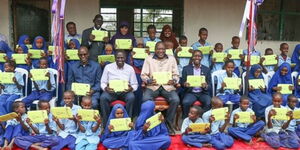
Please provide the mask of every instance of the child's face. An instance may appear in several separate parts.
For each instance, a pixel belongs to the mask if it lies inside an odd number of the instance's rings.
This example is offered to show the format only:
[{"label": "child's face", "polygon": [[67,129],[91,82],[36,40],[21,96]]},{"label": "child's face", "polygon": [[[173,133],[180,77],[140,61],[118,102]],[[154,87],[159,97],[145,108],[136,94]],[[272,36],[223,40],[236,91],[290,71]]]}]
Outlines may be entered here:
[{"label": "child's face", "polygon": [[36,44],[37,48],[42,48],[43,46],[43,39],[40,38],[36,40]]},{"label": "child's face", "polygon": [[285,45],[282,45],[280,49],[281,53],[281,54],[285,55],[289,54],[288,53],[289,46],[287,44],[283,44]]},{"label": "child's face", "polygon": [[72,41],[70,41],[68,45],[70,49],[76,49],[76,44]]},{"label": "child's face", "polygon": [[296,107],[298,101],[296,97],[291,97],[293,98],[288,99],[288,106],[293,109]]},{"label": "child's face", "polygon": [[14,72],[14,67],[12,67],[9,63],[5,63],[4,66],[5,73],[6,72]]},{"label": "child's face", "polygon": [[142,42],[140,42],[137,44],[137,48],[143,48],[144,46]]},{"label": "child's face", "polygon": [[195,121],[198,117],[199,119],[199,114],[197,110],[194,108],[190,108],[190,110],[188,116],[190,120]]},{"label": "child's face", "polygon": [[240,109],[241,107],[242,111],[246,111],[248,109],[249,105],[249,100],[247,99],[243,99],[240,104]]},{"label": "child's face", "polygon": [[215,49],[216,52],[222,52],[223,50],[223,46],[221,45],[216,45],[214,49]]},{"label": "child's face", "polygon": [[24,41],[25,44],[30,44],[30,39],[28,38],[27,37]]},{"label": "child's face", "polygon": [[64,93],[64,103],[68,106],[69,106],[73,105],[74,97],[74,95],[68,92],[66,93]]},{"label": "child's face", "polygon": [[16,110],[16,113],[24,114],[26,112],[25,105],[22,103],[21,102]]},{"label": "child's face", "polygon": [[21,54],[23,54],[23,50],[22,47],[19,46],[16,50],[16,53]]},{"label": "child's face", "polygon": [[266,52],[265,50],[265,55],[273,55],[273,50],[267,50]]},{"label": "child's face", "polygon": [[223,103],[220,101],[216,101],[218,102],[212,103],[212,107],[213,109],[222,108],[223,107]]},{"label": "child's face", "polygon": [[107,45],[105,48],[105,52],[107,55],[111,55],[113,51],[113,49],[111,45]]},{"label": "child's face", "polygon": [[279,108],[282,102],[282,97],[278,95],[277,94],[274,98],[273,96],[273,106]]},{"label": "child's face", "polygon": [[87,100],[83,100],[81,103],[82,108],[85,109],[91,109],[92,107],[92,101],[89,99],[85,99]]},{"label": "child's face", "polygon": [[125,26],[121,28],[120,31],[122,35],[126,35],[128,32],[128,27]]},{"label": "child's face", "polygon": [[42,110],[46,110],[49,115],[50,111],[50,104],[45,102],[41,103],[41,104],[39,109]]},{"label": "child's face", "polygon": [[200,40],[202,40],[206,41],[206,40],[208,36],[208,32],[206,31],[201,31],[199,34]]},{"label": "child's face", "polygon": [[48,64],[47,60],[43,59],[41,59],[40,61],[40,65],[39,63],[41,69],[45,69],[48,68]]},{"label": "child's face", "polygon": [[172,42],[168,41],[165,42],[166,49],[173,49],[174,46]]},{"label": "child's face", "polygon": [[115,112],[115,118],[123,118],[124,114],[123,110],[120,108],[118,108]]},{"label": "child's face", "polygon": [[155,39],[156,35],[156,29],[150,29],[148,30],[148,34],[150,38],[151,39]]},{"label": "child's face", "polygon": [[240,39],[236,38],[231,42],[233,48],[236,49],[238,49],[240,44]]},{"label": "child's face", "polygon": [[184,47],[187,46],[187,40],[180,40],[179,42],[180,46]]},{"label": "child's face", "polygon": [[254,74],[255,78],[258,78],[260,75],[262,71],[261,69],[257,69]]},{"label": "child's face", "polygon": [[234,69],[234,63],[230,63],[232,62],[228,63],[225,67],[225,71],[226,69],[227,74],[231,75]]},{"label": "child's face", "polygon": [[170,35],[172,34],[170,29],[166,29],[164,32],[164,36],[168,38],[168,37],[172,36]]},{"label": "child's face", "polygon": [[288,68],[284,67],[283,67],[280,72],[282,76],[285,76],[288,72]]}]

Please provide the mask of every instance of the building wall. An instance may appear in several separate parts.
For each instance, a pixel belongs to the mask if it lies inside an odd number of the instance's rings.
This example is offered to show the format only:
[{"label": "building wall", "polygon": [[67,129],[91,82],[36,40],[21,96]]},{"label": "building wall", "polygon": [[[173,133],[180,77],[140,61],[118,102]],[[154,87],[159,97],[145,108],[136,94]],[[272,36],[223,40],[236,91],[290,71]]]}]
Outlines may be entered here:
[{"label": "building wall", "polygon": [[[184,0],[184,31],[185,35],[189,38],[189,44],[191,44],[199,39],[198,32],[201,27],[206,27],[209,33],[207,41],[213,44],[220,42],[222,43],[225,50],[231,46],[231,37],[238,34],[244,10],[246,0],[199,0]],[[279,47],[280,43],[287,41],[257,41],[256,49],[263,51],[267,48],[272,48],[275,53],[279,54]],[[245,39],[246,31],[245,31],[241,40],[240,48],[247,48],[247,43]],[[296,42],[286,42],[290,45],[289,54],[291,55],[294,48],[296,44],[300,44],[300,41]]]},{"label": "building wall", "polygon": [[0,0],[0,15],[1,13],[0,18],[0,33],[6,36],[9,41],[10,41],[9,38],[10,38],[9,33],[10,32],[9,28],[10,28],[9,24],[10,20],[9,15],[10,17],[9,13],[10,9],[9,11],[9,0]]}]

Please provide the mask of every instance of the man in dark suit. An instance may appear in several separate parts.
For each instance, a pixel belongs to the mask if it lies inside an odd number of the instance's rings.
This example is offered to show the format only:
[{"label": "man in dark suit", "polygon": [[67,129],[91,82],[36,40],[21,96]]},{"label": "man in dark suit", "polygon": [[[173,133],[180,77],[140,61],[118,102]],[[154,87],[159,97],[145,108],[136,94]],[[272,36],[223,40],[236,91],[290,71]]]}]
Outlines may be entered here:
[{"label": "man in dark suit", "polygon": [[[204,110],[205,111],[209,110],[211,106],[211,96],[209,95],[211,87],[211,77],[210,70],[208,67],[201,65],[202,56],[202,52],[198,50],[194,50],[192,57],[192,64],[190,64],[184,67],[182,73],[182,81],[181,83],[184,88],[184,97],[182,102],[183,108],[183,118],[186,118],[188,115],[190,106],[197,100],[199,100],[200,101],[202,105],[201,105]],[[202,83],[200,87],[190,87],[190,83],[187,82],[187,76],[189,75],[198,75],[205,76],[206,83]]]},{"label": "man in dark suit", "polygon": [[95,35],[91,34],[92,32],[92,30],[99,30],[106,31],[106,29],[101,28],[101,27],[103,23],[103,17],[99,14],[98,14],[93,18],[94,27],[89,28],[84,30],[82,34],[82,40],[81,44],[82,46],[86,46],[89,50],[90,57],[89,58],[89,59],[97,62],[98,55],[102,54],[104,50],[105,44],[109,42],[109,36],[103,38],[103,41],[94,41],[95,37]]}]

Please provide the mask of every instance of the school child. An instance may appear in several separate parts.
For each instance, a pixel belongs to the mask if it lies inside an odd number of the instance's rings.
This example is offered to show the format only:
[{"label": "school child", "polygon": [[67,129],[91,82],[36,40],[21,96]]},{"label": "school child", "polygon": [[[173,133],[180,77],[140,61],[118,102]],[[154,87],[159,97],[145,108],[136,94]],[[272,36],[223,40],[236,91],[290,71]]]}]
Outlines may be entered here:
[{"label": "school child", "polygon": [[0,150],[3,145],[4,143],[4,137],[3,137],[5,132],[5,128],[4,123],[0,122]]},{"label": "school child", "polygon": [[[76,150],[96,150],[97,148],[97,146],[100,140],[99,136],[101,131],[101,120],[99,115],[95,115],[94,117],[95,121],[81,121],[81,117],[79,114],[76,119],[77,119],[77,123],[79,128],[79,132],[75,144],[76,142]],[[84,109],[92,109],[92,101],[90,97],[85,96],[84,98],[83,96],[81,103],[81,107]]]},{"label": "school child", "polygon": [[[249,91],[248,95],[250,100],[252,104],[252,108],[255,113],[256,117],[263,118],[265,115],[265,108],[272,104],[272,98],[267,92],[265,87],[261,87],[258,89],[254,89],[253,86],[249,86]],[[260,65],[256,64],[256,65],[251,66],[249,77],[249,80],[254,79],[264,79],[262,75],[262,68]]]},{"label": "school child", "polygon": [[[172,53],[168,55],[172,55],[174,54],[174,45],[172,41],[168,40],[167,40],[165,41],[164,42],[164,43],[166,50],[171,49],[172,51]],[[168,54],[166,51],[167,56]]]},{"label": "school child", "polygon": [[26,120],[26,122],[34,133],[34,135],[28,136],[22,136],[16,137],[15,142],[15,144],[19,147],[23,149],[28,150],[32,148],[40,150],[44,150],[46,148],[50,148],[58,144],[59,141],[56,135],[57,128],[55,122],[53,121],[53,117],[51,113],[50,112],[50,106],[49,102],[41,100],[38,103],[39,110],[46,110],[47,112],[48,119],[45,119],[43,123],[34,123],[34,125],[28,117]]},{"label": "school child", "polygon": [[192,107],[191,107],[187,118],[185,118],[182,124],[181,130],[182,136],[182,141],[189,146],[193,146],[201,148],[202,147],[211,147],[213,146],[209,143],[211,139],[211,137],[208,133],[210,129],[208,128],[206,129],[208,130],[202,133],[190,132],[192,131],[190,127],[189,129],[190,124],[195,123],[204,123],[201,117],[203,113],[203,111],[201,108],[194,106]]},{"label": "school child", "polygon": [[[233,71],[235,66],[233,61],[231,60],[229,60],[225,62],[224,68],[226,71],[218,76],[217,85],[217,90],[216,94],[221,100],[222,98],[223,103],[227,104],[227,101],[231,101],[232,103],[237,104],[238,103],[240,98],[239,91],[240,90],[226,89],[224,88],[227,86],[225,82],[224,83],[224,78],[228,77],[233,78],[238,78],[238,77]],[[239,86],[241,90],[241,85],[239,85]]]},{"label": "school child", "polygon": [[[291,86],[289,86],[289,90],[294,91],[294,87],[292,81],[291,73],[291,69],[290,64],[286,63],[283,63],[275,73],[271,79],[268,86],[268,93],[270,94],[274,94],[275,92],[279,92],[281,91],[281,87],[278,86],[278,84],[291,84]],[[287,104],[287,100],[288,94],[284,94],[282,95],[283,99],[282,105],[285,106]]]},{"label": "school child", "polygon": [[[103,51],[103,55],[114,55],[113,49],[113,45],[111,44],[106,44],[105,46],[105,50]],[[106,62],[102,62],[101,60],[100,65],[102,69],[103,70],[106,65],[112,63],[107,61]]]},{"label": "school child", "polygon": [[297,64],[296,65],[294,69],[294,71],[298,71],[299,73],[300,69],[300,44],[299,44],[297,45],[296,45],[291,58],[291,63]]},{"label": "school child", "polygon": [[[298,76],[296,78],[294,82],[295,90],[295,91],[294,95],[298,98],[300,98],[300,75],[298,71]],[[300,105],[300,103],[298,103],[298,108]]]},{"label": "school child", "polygon": [[[293,136],[296,140],[297,138],[300,145],[300,119],[296,119],[292,118],[294,119],[290,122],[288,129],[287,127],[287,133],[290,135],[288,136]],[[296,106],[298,102],[299,104],[298,99],[294,94],[293,96],[292,94],[288,96],[288,102],[287,106],[286,106],[289,111],[293,111],[298,110],[300,109],[296,107]]]},{"label": "school child", "polygon": [[4,59],[4,62],[2,62],[0,62],[0,70],[3,71],[4,71],[4,63],[6,61],[12,58],[11,57],[11,56],[13,52],[10,48],[6,42],[2,41],[0,41],[0,54],[5,54],[7,55],[0,59]]},{"label": "school child", "polygon": [[[254,48],[251,50],[250,57],[253,56],[257,56],[261,57],[261,52],[258,50]],[[247,61],[245,56],[243,60],[242,58],[242,65],[243,67],[242,68],[244,73],[246,71],[246,67],[248,62]],[[244,49],[243,51],[243,55],[246,56],[248,55],[248,49]],[[256,46],[257,42],[257,40],[255,43]],[[249,58],[250,60],[252,59],[250,58]]]},{"label": "school child", "polygon": [[229,123],[230,116],[229,111],[226,115],[226,119],[225,120],[221,120],[215,121],[215,118],[212,114],[212,110],[214,109],[221,108],[223,107],[223,103],[221,99],[217,97],[213,97],[212,100],[212,109],[204,113],[202,118],[205,123],[210,123],[210,128],[211,132],[210,133],[211,137],[211,141],[210,142],[214,148],[218,149],[219,150],[229,148],[233,145],[234,141],[232,137],[224,133],[224,131],[226,127]]},{"label": "school child", "polygon": [[278,57],[278,66],[281,66],[281,64],[286,63],[290,64],[291,66],[291,58],[288,56],[289,46],[287,43],[281,43],[280,46],[280,51],[281,53]]},{"label": "school child", "polygon": [[[19,45],[26,45],[31,44],[30,41],[30,39],[28,35],[22,35],[19,37],[18,44]],[[23,52],[25,53],[29,52],[27,51],[28,52]]]},{"label": "school child", "polygon": [[[200,28],[199,33],[198,35],[200,39],[192,45],[192,46],[194,50],[198,50],[199,47],[210,46],[212,45],[206,41],[208,36],[208,30],[205,28]],[[209,68],[210,67],[209,54],[203,54],[203,58],[202,59],[201,64]]]},{"label": "school child", "polygon": [[20,101],[17,101],[13,103],[12,107],[14,112],[18,114],[18,115],[15,119],[9,120],[7,121],[4,135],[4,139],[5,139],[3,148],[6,149],[12,149],[13,143],[14,145],[15,138],[21,136],[25,136],[29,135],[29,127],[27,123],[26,122],[27,115],[26,112],[25,105],[24,103]]},{"label": "school child", "polygon": [[[27,56],[25,60],[26,64],[16,64],[16,67],[25,69],[25,70],[29,71],[31,68],[32,67],[31,64],[32,63],[30,58]],[[18,45],[18,46],[15,51],[16,54],[27,54],[28,52],[28,47],[26,45],[22,44]],[[15,61],[17,61],[13,59],[13,58],[11,59]]]},{"label": "school child", "polygon": [[[234,110],[231,114],[230,120],[230,124],[232,124],[232,127],[228,128],[228,134],[238,139],[241,139],[248,143],[252,144],[252,137],[258,132],[264,128],[265,124],[262,120],[256,121],[256,117],[253,110],[250,108],[249,107],[249,103],[250,105],[249,99],[246,97],[241,97],[240,102],[240,107]],[[254,122],[252,123],[238,123],[237,120],[241,117],[237,114],[240,112],[250,112],[251,114],[250,119]]]},{"label": "school child", "polygon": [[144,102],[141,107],[141,112],[135,123],[135,129],[133,132],[133,137],[132,135],[131,140],[129,143],[129,150],[150,150],[167,149],[170,145],[171,141],[169,136],[168,134],[168,130],[164,122],[163,121],[163,115],[160,116],[160,121],[162,121],[162,123],[148,131],[150,124],[150,123],[145,121],[156,113],[154,111],[155,106],[154,102],[149,100],[149,101]]},{"label": "school child", "polygon": [[[237,36],[233,36],[232,38],[231,45],[232,43],[232,47],[225,50],[225,54],[226,52],[228,55],[228,57],[228,58],[233,57],[229,54],[228,54],[229,52],[229,50],[238,50],[239,48],[240,42],[240,38]],[[244,58],[244,55],[242,54],[239,55],[240,59],[235,59],[233,60],[235,65],[234,72],[236,75],[240,77],[241,74],[240,73],[239,66],[241,66],[241,63]]]},{"label": "school child", "polygon": [[[262,66],[263,70],[263,71],[266,75],[268,72],[274,71],[278,69],[278,64],[274,65],[263,65],[263,61],[265,61],[264,57],[263,59],[262,57],[261,60],[259,64]],[[267,48],[266,50],[265,48],[265,53],[266,57],[268,55],[272,55],[274,54],[272,49],[271,48]],[[278,62],[278,57],[276,57],[276,58]]]},{"label": "school child", "polygon": [[81,107],[77,105],[74,104],[75,93],[72,91],[65,91],[63,97],[65,105],[64,107],[70,107],[73,115],[73,117],[68,119],[58,119],[54,116],[53,115],[53,119],[59,128],[60,130],[58,135],[59,143],[59,144],[53,147],[52,146],[52,150],[60,150],[65,147],[67,147],[72,150],[76,149],[75,148],[75,144],[77,136],[78,138],[78,132],[77,134],[78,129],[77,120],[76,121],[76,116],[78,109],[81,109]]},{"label": "school child", "polygon": [[[180,47],[176,48],[175,53],[176,58],[177,56],[178,66],[179,76],[182,77],[182,73],[183,67],[189,65],[190,61],[190,57],[185,58],[183,57],[178,57],[178,53],[183,50],[182,49],[181,47],[187,47],[187,44],[188,40],[186,36],[180,36],[179,39],[179,46]],[[192,52],[192,49],[189,51]]]},{"label": "school child", "polygon": [[157,42],[162,41],[157,37],[156,36],[156,29],[155,25],[148,25],[147,29],[148,37],[144,37],[143,40],[144,47],[146,47],[146,43],[149,41],[152,41]]},{"label": "school child", "polygon": [[[51,71],[48,71],[45,76],[46,76],[50,79],[46,80],[35,81],[32,77],[32,75],[33,74],[29,73],[29,77],[32,81],[33,83],[32,90],[31,94],[24,98],[22,101],[25,103],[26,107],[30,107],[34,100],[43,100],[50,101],[52,97],[52,93],[56,87],[56,83],[54,75]],[[39,59],[39,68],[42,69],[47,69],[48,67],[48,62],[46,57],[43,57]]]},{"label": "school child", "polygon": [[[80,42],[76,39],[71,39],[67,44],[66,49],[67,47],[66,51],[71,50],[78,50],[80,47]],[[68,59],[67,63],[69,66],[75,64],[73,63],[79,61],[77,60],[69,60],[69,57],[66,55],[67,60],[66,58],[67,61]]]},{"label": "school child", "polygon": [[[102,144],[107,148],[112,149],[116,149],[120,148],[123,149],[127,149],[128,147],[128,143],[130,139],[132,136],[132,132],[130,131],[122,131],[112,132],[112,128],[113,130],[114,126],[109,124],[111,119],[128,118],[129,117],[127,113],[125,108],[120,104],[116,104],[112,109],[107,123],[105,128],[104,133],[101,138]],[[129,123],[128,126],[132,128],[133,128],[133,123]]]},{"label": "school child", "polygon": [[[212,73],[213,72],[218,70],[222,70],[224,65],[224,62],[216,62],[216,59],[211,57],[211,63],[210,68]],[[220,43],[216,43],[214,49],[213,53],[222,53],[223,49],[223,45]]]},{"label": "school child", "polygon": [[287,129],[290,123],[293,119],[291,110],[287,114],[290,118],[288,121],[272,119],[274,118],[272,117],[276,115],[276,111],[272,108],[286,108],[280,104],[282,104],[282,95],[279,93],[274,93],[272,99],[273,97],[273,105],[270,106],[266,108],[265,116],[267,127],[267,128],[266,132],[261,135],[263,139],[258,139],[258,141],[265,140],[271,147],[276,149],[280,147],[291,148],[299,148],[299,140],[294,137],[290,135],[289,134],[286,129]]},{"label": "school child", "polygon": [[2,93],[0,95],[0,115],[3,115],[12,112],[12,105],[15,100],[21,97],[22,93],[22,89],[24,85],[23,77],[21,73],[17,72],[15,72],[15,67],[16,65],[14,61],[9,60],[4,64],[5,72],[10,73],[14,73],[13,82],[15,83],[0,83],[0,92],[2,89]]},{"label": "school child", "polygon": [[[47,57],[47,48],[45,40],[42,36],[37,36],[37,38],[36,36],[32,45],[32,49],[35,50],[43,50],[43,53],[41,53],[41,57]],[[32,59],[32,64],[33,68],[39,68],[39,59]],[[29,53],[29,57],[30,56],[33,54]]]}]

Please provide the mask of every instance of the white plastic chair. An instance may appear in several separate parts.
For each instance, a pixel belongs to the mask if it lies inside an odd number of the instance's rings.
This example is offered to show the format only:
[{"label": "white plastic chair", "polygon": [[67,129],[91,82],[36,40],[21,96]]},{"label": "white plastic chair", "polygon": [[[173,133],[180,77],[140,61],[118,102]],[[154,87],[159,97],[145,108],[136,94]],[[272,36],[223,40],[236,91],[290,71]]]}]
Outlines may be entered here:
[{"label": "white plastic chair", "polygon": [[297,80],[298,72],[295,71],[291,73],[291,78],[292,76],[293,85],[296,81],[297,83],[298,78]]},{"label": "white plastic chair", "polygon": [[217,84],[214,82],[218,80],[218,75],[222,74],[227,71],[223,70],[216,70],[218,71],[213,72],[211,77],[212,87],[212,93],[214,97],[216,94],[216,88],[215,84]]},{"label": "white plastic chair", "polygon": [[[59,82],[58,71],[56,69],[48,68],[48,71],[53,73],[53,74],[55,78],[56,85],[55,94],[49,102],[49,103],[51,107],[55,107],[56,106],[56,102],[58,98],[58,90]],[[37,105],[39,101],[37,100],[32,103]]]},{"label": "white plastic chair", "polygon": [[[268,86],[269,79],[267,74],[262,73],[264,80],[266,88],[267,90]],[[245,94],[245,88],[246,90],[245,85],[245,79],[246,73],[245,71],[242,75],[242,80],[243,90],[243,94]]]},{"label": "white plastic chair", "polygon": [[[24,89],[25,89],[21,98],[16,99],[15,101],[20,101],[25,97],[27,96],[28,90],[28,71],[22,68],[15,68],[15,72],[17,72],[21,73],[21,74],[23,78],[23,80],[25,75],[24,85]],[[23,89],[22,90],[23,92]]]},{"label": "white plastic chair", "polygon": [[268,85],[271,79],[275,73],[274,71],[271,71],[266,74],[267,78],[267,85]]}]

